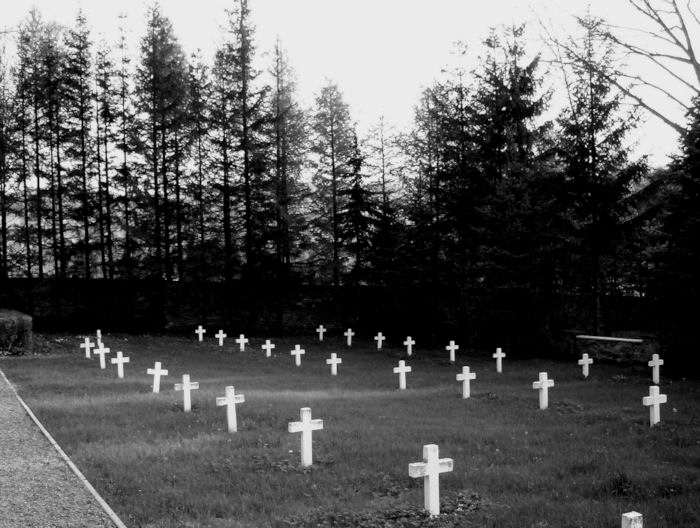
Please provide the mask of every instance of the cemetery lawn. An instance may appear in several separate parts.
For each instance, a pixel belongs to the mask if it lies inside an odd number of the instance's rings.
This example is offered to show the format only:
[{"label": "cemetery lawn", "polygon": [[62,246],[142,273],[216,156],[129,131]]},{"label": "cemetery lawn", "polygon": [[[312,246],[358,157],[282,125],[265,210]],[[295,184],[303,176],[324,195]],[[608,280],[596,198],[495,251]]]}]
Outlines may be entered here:
[{"label": "cemetery lawn", "polygon": [[[454,471],[440,475],[441,497],[453,502],[460,493],[468,498],[458,525],[467,527],[588,528],[619,526],[621,513],[634,510],[643,513],[645,526],[661,528],[700,527],[700,381],[661,378],[661,392],[669,397],[661,409],[661,425],[649,428],[649,410],[641,404],[652,380],[648,367],[593,363],[589,380],[583,380],[577,361],[513,360],[506,356],[499,376],[490,357],[459,353],[453,366],[443,350],[425,351],[418,343],[411,358],[404,358],[402,346],[378,352],[371,341],[359,341],[348,349],[341,338],[319,343],[316,337],[275,339],[274,357],[267,359],[261,349],[264,339],[253,338],[243,354],[230,337],[222,349],[211,336],[202,344],[194,338],[106,335],[104,345],[131,357],[122,380],[117,378],[114,364],[100,371],[97,358],[88,361],[79,347],[82,336],[50,336],[54,351],[49,355],[1,359],[0,366],[47,429],[129,527],[210,527],[305,526],[344,512],[367,513],[366,518],[423,505],[423,480],[408,478],[408,463],[422,461],[423,444],[439,444],[440,456],[454,459]],[[288,422],[299,420],[299,408],[307,406],[325,425],[313,433],[313,468],[300,469],[300,435],[287,433]],[[227,433],[225,409],[214,404],[228,384],[246,397],[237,407],[239,433]],[[531,387],[541,370],[556,382],[549,394],[549,410],[538,410],[538,393]],[[201,388],[192,392],[192,413],[182,412],[182,393],[172,390],[186,372]],[[469,400],[461,400],[461,384],[454,379],[466,364],[476,373]],[[151,394],[152,377],[145,372],[158,360],[170,374],[161,380],[161,394]],[[391,372],[401,358],[414,370],[407,375],[407,391],[398,391],[398,376]],[[298,369],[289,352],[298,342],[307,350]],[[325,360],[334,351],[343,359],[334,378]]]}]

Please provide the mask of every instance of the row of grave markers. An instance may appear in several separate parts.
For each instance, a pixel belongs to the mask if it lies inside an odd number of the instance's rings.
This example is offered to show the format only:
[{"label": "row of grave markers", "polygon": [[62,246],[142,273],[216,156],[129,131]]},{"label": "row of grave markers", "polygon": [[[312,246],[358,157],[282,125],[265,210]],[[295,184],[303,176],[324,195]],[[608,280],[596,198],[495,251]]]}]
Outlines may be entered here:
[{"label": "row of grave markers", "polygon": [[[659,367],[665,363],[657,354],[653,354],[652,359],[647,365],[652,368],[652,379],[655,386],[649,386],[649,396],[643,397],[642,404],[650,408],[650,427],[660,422],[660,404],[667,403],[667,396],[661,393],[658,386],[660,378]],[[537,381],[533,382],[532,388],[539,391],[539,405],[541,410],[548,409],[548,389],[554,386],[554,381],[548,378],[546,372],[540,372]],[[464,366],[461,374],[457,374],[457,381],[461,381],[463,385],[462,391],[464,400],[470,397],[470,381],[476,378],[476,374],[470,371],[468,366]],[[393,372],[399,375],[399,390],[406,390],[406,374],[412,371],[411,367],[406,365],[404,360],[400,360],[398,366],[393,368]],[[588,378],[593,359],[585,352],[577,362],[582,368],[582,374],[584,378]],[[496,361],[496,373],[502,373],[502,360],[507,356],[499,346],[492,356]],[[337,375],[337,365],[342,363],[342,359],[337,357],[337,353],[332,353],[331,358],[326,360],[327,364],[331,365],[331,375]],[[291,353],[295,358],[295,363],[297,367],[301,366],[301,355],[306,353],[297,343]],[[450,354],[450,362],[455,363],[455,353],[459,348],[452,339],[445,348]],[[416,343],[410,335],[402,344],[407,347],[407,355],[412,357],[413,347]],[[235,341],[239,344],[241,353],[245,350],[245,346],[250,340],[242,333]],[[377,343],[377,349],[381,350],[386,337],[380,331],[374,338]],[[266,352],[266,357],[271,357],[271,350],[276,347],[268,339],[262,347]],[[356,334],[349,328],[342,334],[346,337],[348,346],[352,346],[352,338]],[[321,343],[327,330],[322,324],[316,329]],[[206,330],[200,325],[195,331],[201,343]],[[219,340],[219,346],[223,346],[223,339],[227,337],[222,329],[215,337]]]},{"label": "row of grave markers", "polygon": [[[424,501],[425,507],[431,515],[439,515],[439,474],[453,470],[453,459],[438,459],[438,445],[430,444],[423,447],[423,462],[409,464],[409,477],[424,479]],[[288,423],[288,431],[292,433],[301,432],[301,466],[312,466],[312,431],[323,429],[323,420],[311,420],[311,408],[305,407],[300,410],[300,421]],[[237,432],[236,404],[245,403],[245,395],[236,394],[233,386],[225,386],[225,397],[216,397],[216,406],[227,406],[228,432]],[[659,421],[659,403],[666,403],[666,395],[660,395],[658,386],[652,386],[650,390],[650,396],[643,399],[643,403],[650,406],[650,420],[652,426]],[[191,408],[191,390],[199,389],[199,382],[191,382],[189,374],[183,374],[182,383],[176,383],[174,389],[183,392],[183,410],[188,413]],[[533,382],[533,389],[539,390],[540,409],[546,409],[548,405],[548,388],[554,387],[554,381],[548,378],[546,372],[540,372],[538,381]],[[457,374],[456,379],[463,382],[462,398],[470,398],[470,380],[476,379],[476,374],[470,371],[468,366],[463,366],[461,374]],[[155,362],[154,368],[147,369],[147,374],[154,376],[153,393],[159,393],[161,376],[168,375],[168,371],[162,368],[161,362]],[[641,528],[642,519],[641,514],[630,512],[622,515],[622,528]],[[406,390],[406,373],[411,371],[411,367],[406,365],[402,359],[393,372],[399,374],[399,389]],[[104,355],[111,352],[102,343],[100,330],[97,330],[97,342],[99,347],[94,352],[100,356],[101,369],[106,368]],[[123,365],[130,360],[118,350],[117,357],[110,362],[117,365],[119,379],[124,377]],[[333,352],[330,359],[325,360],[331,367],[331,375],[337,375],[337,365],[343,361]],[[588,367],[594,361],[584,354],[578,364],[582,366],[584,377],[588,378]],[[502,372],[502,359],[506,356],[499,347],[494,355],[497,372]],[[648,363],[655,369],[654,380],[658,384],[658,367],[664,363],[654,353],[653,360]],[[91,357],[90,349],[95,346],[87,337],[80,348],[84,348],[87,359]],[[300,366],[300,355],[305,352],[297,344],[292,352],[295,356],[296,364]],[[242,352],[249,341],[242,333],[238,341]],[[264,348],[268,357],[274,346],[267,339]],[[458,347],[451,341],[448,348],[452,356]],[[404,345],[408,346],[409,355],[414,341],[409,337]],[[353,333],[349,328],[348,345],[350,346]],[[200,324],[199,330],[203,330]],[[320,332],[321,341],[323,336]]]}]

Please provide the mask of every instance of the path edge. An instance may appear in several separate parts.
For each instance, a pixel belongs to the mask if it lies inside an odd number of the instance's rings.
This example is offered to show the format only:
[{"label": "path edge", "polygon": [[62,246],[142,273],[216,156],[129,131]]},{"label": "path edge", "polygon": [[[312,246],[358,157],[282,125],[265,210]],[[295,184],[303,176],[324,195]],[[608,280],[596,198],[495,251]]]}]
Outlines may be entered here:
[{"label": "path edge", "polygon": [[58,444],[49,432],[45,428],[19,394],[14,386],[6,376],[3,370],[0,367],[0,374],[12,391],[23,408],[49,442],[55,449],[59,455],[95,499],[116,526],[118,528],[127,528],[118,516],[87,479]]}]

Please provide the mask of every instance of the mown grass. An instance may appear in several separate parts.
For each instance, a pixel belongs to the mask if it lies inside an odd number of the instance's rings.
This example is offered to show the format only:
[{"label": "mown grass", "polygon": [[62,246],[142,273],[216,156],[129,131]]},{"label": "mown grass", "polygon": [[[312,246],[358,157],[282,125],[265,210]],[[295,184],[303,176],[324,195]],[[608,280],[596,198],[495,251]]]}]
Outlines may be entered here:
[{"label": "mown grass", "polygon": [[[461,526],[528,527],[617,527],[621,513],[632,510],[643,512],[646,527],[700,527],[700,383],[662,378],[662,389],[670,402],[662,407],[662,424],[650,430],[647,409],[640,404],[651,381],[646,367],[593,364],[589,380],[583,380],[575,360],[554,362],[545,360],[516,361],[506,358],[503,375],[495,373],[492,359],[459,355],[455,366],[445,361],[446,352],[415,349],[407,391],[398,391],[398,377],[392,373],[402,349],[377,352],[371,342],[361,342],[348,349],[340,339],[319,343],[313,335],[304,340],[277,339],[274,357],[266,359],[256,338],[242,354],[230,340],[223,350],[212,340],[203,344],[188,339],[171,337],[105,336],[105,345],[132,357],[123,380],[117,379],[114,365],[101,372],[96,360],[84,359],[79,336],[54,337],[56,352],[48,356],[2,359],[0,365],[50,432],[129,527],[276,526],[310,524],[326,514],[385,512],[422,505],[422,482],[408,477],[407,464],[421,459],[423,444],[438,443],[441,457],[454,458],[455,471],[441,477],[442,495],[478,494],[478,505],[459,521]],[[314,467],[306,470],[299,468],[299,435],[287,433],[287,422],[298,420],[300,407],[311,406],[314,418],[324,419],[324,429],[314,433]],[[214,405],[227,384],[244,394],[247,402],[238,406],[239,433],[227,434],[224,410]],[[539,411],[537,393],[530,386],[542,369],[555,380],[548,411]],[[182,394],[172,388],[185,372],[202,387],[192,393],[193,413],[182,413]],[[477,373],[470,400],[462,400],[455,376],[466,363]],[[151,377],[144,372],[158,360],[171,374],[162,380],[161,394],[150,394]],[[344,360],[335,379],[324,360],[336,351]],[[297,341],[307,350],[298,369],[289,353]]]}]

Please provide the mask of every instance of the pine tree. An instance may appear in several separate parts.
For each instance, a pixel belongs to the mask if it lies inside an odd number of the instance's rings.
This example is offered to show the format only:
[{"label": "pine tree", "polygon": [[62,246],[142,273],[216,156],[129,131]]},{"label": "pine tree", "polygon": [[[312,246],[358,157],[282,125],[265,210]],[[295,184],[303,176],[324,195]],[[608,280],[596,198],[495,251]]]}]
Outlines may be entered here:
[{"label": "pine tree", "polygon": [[0,45],[0,281],[9,278],[10,266],[8,255],[9,241],[9,233],[8,218],[10,214],[10,209],[13,199],[10,194],[11,170],[10,166],[13,147],[12,136],[12,126],[13,104],[9,75],[4,46]]},{"label": "pine tree", "polygon": [[333,285],[339,285],[341,274],[344,270],[346,257],[341,246],[339,213],[345,206],[346,197],[343,193],[349,189],[350,161],[355,154],[354,147],[354,129],[350,116],[349,108],[343,99],[342,93],[336,84],[329,83],[321,89],[316,99],[315,111],[312,118],[312,134],[311,151],[315,158],[315,170],[312,182],[316,189],[315,197],[316,201],[314,215],[311,219],[315,230],[317,255],[315,259],[320,266],[320,274],[325,276],[329,268]]}]

